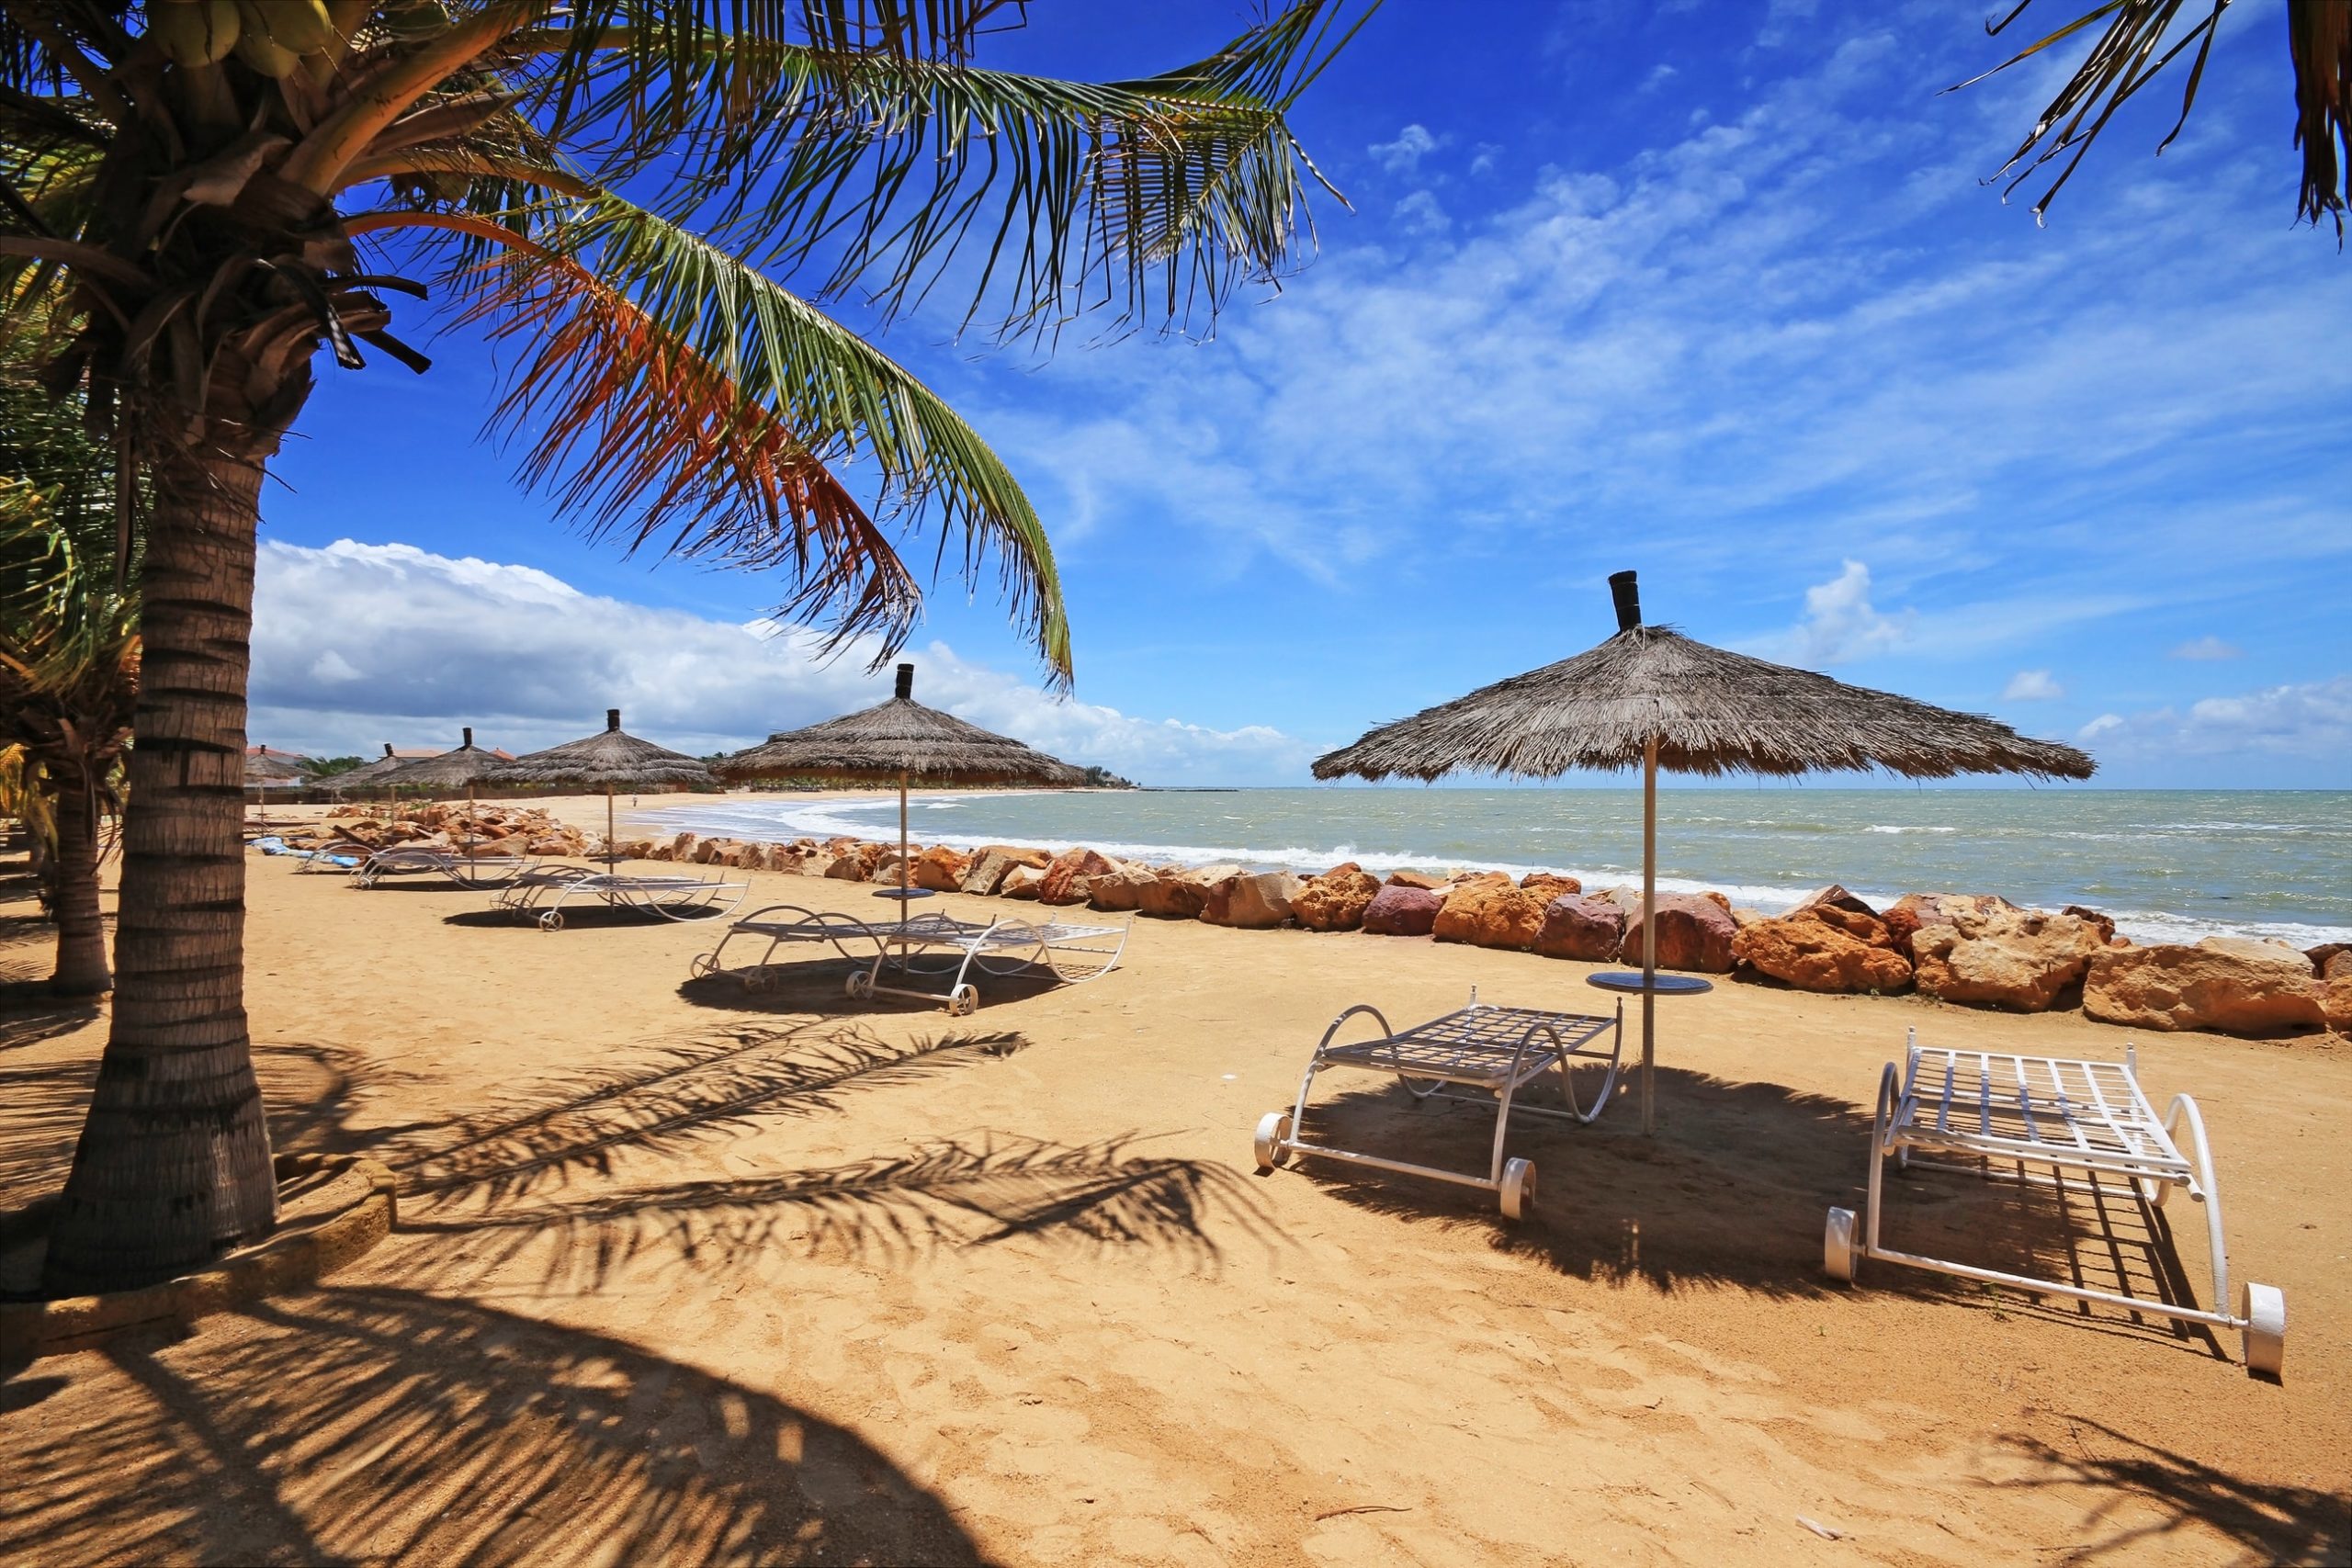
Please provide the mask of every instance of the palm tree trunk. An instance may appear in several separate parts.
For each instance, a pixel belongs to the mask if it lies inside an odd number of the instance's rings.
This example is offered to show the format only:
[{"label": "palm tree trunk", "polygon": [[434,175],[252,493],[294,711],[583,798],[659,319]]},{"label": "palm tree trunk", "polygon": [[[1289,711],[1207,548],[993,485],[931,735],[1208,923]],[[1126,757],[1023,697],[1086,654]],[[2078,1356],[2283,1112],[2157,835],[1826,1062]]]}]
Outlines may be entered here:
[{"label": "palm tree trunk", "polygon": [[243,856],[241,837],[249,642],[261,462],[175,450],[156,460],[142,577],[143,671],[134,728],[115,957],[118,970],[111,1031],[44,1264],[46,1293],[141,1285],[203,1264],[231,1247],[266,1235],[277,1217],[272,1160],[243,1000]]},{"label": "palm tree trunk", "polygon": [[56,801],[58,895],[53,912],[58,930],[55,968],[51,982],[51,990],[71,995],[96,995],[111,987],[100,908],[96,794],[85,773],[51,768],[58,784]]}]

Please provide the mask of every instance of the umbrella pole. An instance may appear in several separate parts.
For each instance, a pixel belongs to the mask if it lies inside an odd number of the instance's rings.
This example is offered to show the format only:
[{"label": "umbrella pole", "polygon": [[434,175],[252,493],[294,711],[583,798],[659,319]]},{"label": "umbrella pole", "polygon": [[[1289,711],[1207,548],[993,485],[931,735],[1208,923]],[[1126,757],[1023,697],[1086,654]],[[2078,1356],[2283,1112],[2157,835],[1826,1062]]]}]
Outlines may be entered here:
[{"label": "umbrella pole", "polygon": [[607,852],[608,872],[616,871],[617,860],[617,850],[615,826],[614,786],[608,780],[606,792],[607,795]]},{"label": "umbrella pole", "polygon": [[1656,958],[1655,887],[1657,857],[1657,739],[1654,734],[1646,740],[1644,760],[1643,991],[1642,996],[1642,1121],[1645,1136],[1655,1134],[1653,1078]]},{"label": "umbrella pole", "polygon": [[910,884],[910,869],[908,862],[909,840],[909,773],[902,769],[899,783],[900,826],[899,866],[899,915],[902,924],[906,919]]}]

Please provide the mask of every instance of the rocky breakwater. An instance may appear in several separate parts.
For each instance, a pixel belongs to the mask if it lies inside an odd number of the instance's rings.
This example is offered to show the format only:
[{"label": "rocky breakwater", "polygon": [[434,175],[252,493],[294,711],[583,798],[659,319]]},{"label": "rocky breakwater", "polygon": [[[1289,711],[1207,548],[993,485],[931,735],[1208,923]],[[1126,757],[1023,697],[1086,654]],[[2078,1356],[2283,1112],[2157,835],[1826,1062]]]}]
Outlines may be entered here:
[{"label": "rocky breakwater", "polygon": [[538,808],[435,804],[405,809],[388,817],[368,814],[363,807],[341,806],[332,809],[316,828],[287,833],[287,841],[296,848],[316,850],[358,845],[372,850],[403,845],[470,851],[479,856],[578,856],[605,850],[601,835],[591,836]]},{"label": "rocky breakwater", "polygon": [[[1734,908],[1721,892],[1658,896],[1657,964],[1670,971],[1743,975],[1811,992],[1891,995],[1913,989],[1934,1001],[2026,1012],[2080,1007],[2094,1020],[2136,1028],[2267,1035],[2352,1031],[2352,943],[2310,950],[2216,936],[2198,943],[2135,947],[2102,912],[2073,905],[2057,911],[2023,908],[1994,894],[1909,893],[1881,910],[1840,886],[1813,892],[1778,917]],[[1414,937],[1594,964],[1640,964],[1643,953],[1642,897],[1634,887],[1585,890],[1575,878],[1547,874],[1398,871],[1380,879],[1351,861],[1309,877],[1223,863],[1195,867],[1128,862],[1083,846],[1060,852],[999,844],[963,852],[939,844],[910,852],[909,880],[927,889],[1258,930]],[[623,854],[866,881],[897,881],[897,845],[842,839],[763,844],[680,833],[669,841],[624,840]],[[582,853],[587,840],[540,811],[488,808],[469,820],[482,847],[536,853]],[[426,807],[416,821],[342,823],[345,841],[444,841],[463,808]]]},{"label": "rocky breakwater", "polygon": [[1815,992],[1894,994],[1908,988],[1913,981],[1913,964],[1887,921],[1860,898],[1834,885],[1808,897],[1784,916],[1739,921],[1731,942],[1732,955],[1738,963],[1794,987]]},{"label": "rocky breakwater", "polygon": [[2342,1010],[2331,1020],[2329,1005],[2342,981],[2326,980],[2324,963],[2283,943],[2211,936],[2197,943],[2111,948],[2098,953],[2088,964],[2083,1000],[2087,1016],[2108,1022],[2158,1031],[2207,1030],[2246,1035],[2305,1033],[2352,1023]]}]

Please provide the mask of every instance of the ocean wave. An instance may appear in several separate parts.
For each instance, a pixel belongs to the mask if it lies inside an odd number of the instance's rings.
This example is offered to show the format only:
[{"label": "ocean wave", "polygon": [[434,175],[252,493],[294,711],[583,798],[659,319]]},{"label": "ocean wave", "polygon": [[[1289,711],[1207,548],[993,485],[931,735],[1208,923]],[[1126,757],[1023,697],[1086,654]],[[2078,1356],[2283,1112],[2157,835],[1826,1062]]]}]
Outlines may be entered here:
[{"label": "ocean wave", "polygon": [[1959,831],[1958,828],[1948,826],[1920,825],[1871,825],[1865,828],[1864,831],[1873,834],[1898,835],[1920,833],[1925,834],[1950,835]]}]

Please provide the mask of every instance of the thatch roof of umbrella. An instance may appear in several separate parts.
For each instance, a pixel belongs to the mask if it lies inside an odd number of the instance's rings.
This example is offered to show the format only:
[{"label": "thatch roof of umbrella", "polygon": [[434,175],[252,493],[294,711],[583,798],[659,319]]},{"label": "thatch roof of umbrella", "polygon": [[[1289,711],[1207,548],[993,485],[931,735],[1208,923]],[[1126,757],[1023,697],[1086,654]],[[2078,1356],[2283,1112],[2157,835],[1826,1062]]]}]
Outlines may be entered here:
[{"label": "thatch roof of umbrella", "polygon": [[1461,769],[1540,778],[1580,769],[1613,770],[1642,764],[1646,741],[1655,735],[1662,770],[1706,775],[1885,769],[1911,777],[1943,778],[1964,773],[2010,773],[2053,778],[2088,778],[2096,764],[2075,747],[2026,738],[1992,718],[1947,709],[1702,644],[1668,626],[1634,624],[1584,654],[1493,684],[1374,731],[1313,763],[1317,777],[1401,775],[1428,781]]},{"label": "thatch roof of umbrella", "polygon": [[713,770],[729,781],[819,776],[852,781],[977,784],[1008,783],[1079,785],[1087,780],[1083,770],[911,699],[912,664],[899,664],[896,696],[876,706],[803,728],[772,735],[766,742],[718,760]]},{"label": "thatch roof of umbrella", "polygon": [[497,785],[541,788],[582,787],[640,791],[673,789],[712,790],[718,785],[709,769],[700,761],[621,731],[619,709],[607,709],[607,728],[593,736],[526,755],[503,764],[481,781]]},{"label": "thatch roof of umbrella", "polygon": [[355,787],[380,787],[391,782],[389,775],[406,764],[395,755],[392,744],[385,742],[383,756],[375,761],[322,780],[322,786],[334,793]]},{"label": "thatch roof of umbrella", "polygon": [[379,784],[433,789],[455,789],[490,781],[490,774],[513,760],[473,746],[471,727],[462,730],[462,742],[459,748],[430,757],[405,762],[376,778]]},{"label": "thatch roof of umbrella", "polygon": [[272,753],[266,746],[248,750],[244,764],[244,780],[247,784],[282,784],[307,777],[307,772],[302,764],[307,759],[286,753]]}]

